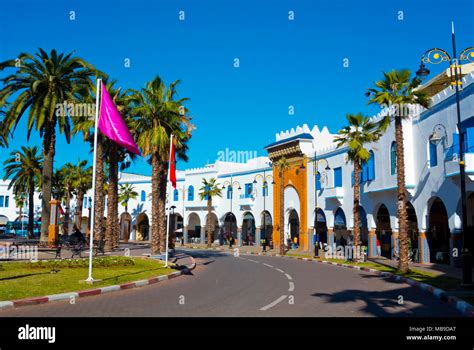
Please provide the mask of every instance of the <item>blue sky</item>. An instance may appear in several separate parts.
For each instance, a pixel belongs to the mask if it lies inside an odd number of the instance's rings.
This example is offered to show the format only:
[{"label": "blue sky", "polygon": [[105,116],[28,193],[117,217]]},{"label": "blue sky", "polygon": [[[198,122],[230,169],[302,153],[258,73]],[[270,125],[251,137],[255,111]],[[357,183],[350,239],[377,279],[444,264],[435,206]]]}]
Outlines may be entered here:
[{"label": "blue sky", "polygon": [[[274,141],[275,133],[303,124],[327,126],[334,133],[345,123],[345,114],[360,111],[372,115],[379,111],[368,104],[363,92],[385,71],[395,68],[409,68],[416,72],[422,52],[433,47],[441,47],[451,52],[451,20],[455,20],[458,50],[474,45],[474,2],[469,0],[437,1],[416,0],[332,1],[321,4],[314,0],[182,0],[130,1],[56,0],[44,1],[23,0],[3,3],[0,15],[0,61],[13,58],[21,52],[35,52],[38,47],[75,53],[118,80],[118,85],[138,89],[158,74],[167,82],[180,79],[179,96],[191,98],[187,105],[197,128],[190,143],[189,163],[178,162],[178,169],[201,166],[215,161],[219,151],[247,151],[265,155],[264,146]],[[91,157],[89,148],[79,136],[68,145],[60,135],[57,142],[56,167],[68,162]],[[24,122],[18,128],[11,143],[10,150],[19,148],[27,143]],[[138,160],[129,171],[150,175],[150,169],[144,160]],[[41,145],[39,137],[35,132],[28,143]],[[185,21],[179,21],[179,11],[185,11]],[[288,21],[288,11],[294,11],[294,21]],[[234,58],[240,59],[240,68],[234,68]],[[124,62],[129,57],[132,67],[124,68]],[[446,67],[428,67],[435,73]],[[294,106],[295,115],[288,115],[289,106]],[[348,69],[342,66],[346,57],[350,62]],[[75,11],[75,21],[69,19],[70,11]],[[5,159],[6,153],[2,151],[0,162]],[[403,20],[399,20],[399,11],[403,11]]]}]

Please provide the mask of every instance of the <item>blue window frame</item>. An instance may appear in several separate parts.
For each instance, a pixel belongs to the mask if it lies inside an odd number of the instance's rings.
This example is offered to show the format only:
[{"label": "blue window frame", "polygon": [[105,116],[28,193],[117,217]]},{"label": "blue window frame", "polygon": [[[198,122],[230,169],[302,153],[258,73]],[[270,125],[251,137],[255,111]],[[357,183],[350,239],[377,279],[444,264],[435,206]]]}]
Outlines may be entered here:
[{"label": "blue window frame", "polygon": [[193,186],[189,186],[188,191],[188,201],[193,201],[194,199],[194,188]]},{"label": "blue window frame", "polygon": [[146,193],[143,189],[141,192],[141,202],[145,202],[146,200]]},{"label": "blue window frame", "polygon": [[438,165],[437,152],[437,145],[430,142],[429,143],[429,164],[430,168],[435,167]]},{"label": "blue window frame", "polygon": [[375,156],[373,150],[369,151],[370,155],[370,157],[366,165],[366,171],[367,169],[366,178],[367,181],[371,181],[375,179]]},{"label": "blue window frame", "polygon": [[178,189],[174,189],[173,194],[173,199],[174,201],[178,201],[179,199],[179,193]]},{"label": "blue window frame", "polygon": [[316,186],[316,190],[321,190],[321,174],[318,172],[316,175],[315,180]]},{"label": "blue window frame", "polygon": [[5,197],[4,196],[0,196],[0,207],[4,207],[4,201]]},{"label": "blue window frame", "polygon": [[249,184],[245,184],[245,198],[249,198],[252,197],[253,185],[253,183],[247,183]]},{"label": "blue window frame", "polygon": [[342,187],[342,167],[337,167],[339,168],[334,168],[334,187]]},{"label": "blue window frame", "polygon": [[227,199],[231,199],[232,197],[232,187],[229,185],[227,188]]},{"label": "blue window frame", "polygon": [[394,142],[392,142],[390,151],[391,163],[391,175],[394,175],[396,172],[397,154],[396,149],[396,143]]},{"label": "blue window frame", "polygon": [[[207,186],[206,184],[205,189],[206,193],[208,192],[209,188],[208,184]],[[208,194],[206,194],[204,197],[205,200],[208,200],[209,198]]]},{"label": "blue window frame", "polygon": [[5,207],[9,207],[9,196],[7,196],[9,195],[5,196]]}]

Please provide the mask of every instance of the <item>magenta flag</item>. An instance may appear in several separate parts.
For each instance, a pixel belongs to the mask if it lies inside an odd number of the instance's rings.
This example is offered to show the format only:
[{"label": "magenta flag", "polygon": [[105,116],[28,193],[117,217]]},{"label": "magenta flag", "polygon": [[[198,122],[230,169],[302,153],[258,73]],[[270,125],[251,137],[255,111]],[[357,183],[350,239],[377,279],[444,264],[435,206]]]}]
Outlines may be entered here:
[{"label": "magenta flag", "polygon": [[112,100],[106,89],[105,85],[101,81],[101,93],[100,112],[98,124],[98,129],[107,137],[124,148],[135,154],[140,155],[141,153],[132,136],[127,126]]}]

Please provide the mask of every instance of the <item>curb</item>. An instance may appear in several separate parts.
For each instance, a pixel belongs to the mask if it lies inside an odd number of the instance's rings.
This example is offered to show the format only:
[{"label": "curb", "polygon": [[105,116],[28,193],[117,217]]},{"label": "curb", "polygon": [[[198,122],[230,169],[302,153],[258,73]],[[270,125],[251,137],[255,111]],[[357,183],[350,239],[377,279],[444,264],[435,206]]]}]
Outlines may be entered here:
[{"label": "curb", "polygon": [[[390,272],[381,271],[365,267],[355,266],[347,264],[338,263],[310,258],[283,256],[283,258],[300,260],[326,264],[338,266],[373,273],[382,277],[386,277],[395,282],[408,284],[430,294],[436,298],[454,308],[464,316],[467,317],[474,317],[474,306],[465,301],[453,296],[448,296],[447,292],[441,289],[428,284],[394,274]],[[281,257],[281,254],[267,254],[250,252],[248,253],[240,253],[243,255],[253,255],[268,256]]]},{"label": "curb", "polygon": [[80,298],[104,294],[110,292],[131,289],[153,284],[167,280],[169,280],[188,273],[196,268],[196,263],[193,257],[189,256],[192,260],[192,264],[188,265],[183,269],[169,274],[150,278],[145,280],[141,280],[137,281],[124,283],[119,285],[114,285],[98,288],[73,292],[60,293],[41,297],[36,297],[7,301],[0,301],[0,310],[10,308],[14,308],[23,306],[36,305],[62,300],[70,300],[73,298]]},{"label": "curb", "polygon": [[[302,257],[282,256],[280,254],[272,253],[264,253],[247,252],[239,254],[244,255],[255,255],[262,256],[283,257],[283,258],[300,260],[325,264],[343,267],[373,273],[382,277],[386,277],[395,282],[402,283],[406,283],[412,286],[430,294],[439,300],[453,307],[465,317],[474,317],[474,306],[465,301],[453,296],[448,296],[447,292],[441,289],[428,284],[404,277],[388,272],[381,271],[365,267],[355,266],[347,264],[337,263],[328,261]],[[227,249],[217,248],[212,248],[207,250],[213,250],[224,251]],[[207,249],[194,246],[187,248],[196,249],[201,249],[205,250]]]}]

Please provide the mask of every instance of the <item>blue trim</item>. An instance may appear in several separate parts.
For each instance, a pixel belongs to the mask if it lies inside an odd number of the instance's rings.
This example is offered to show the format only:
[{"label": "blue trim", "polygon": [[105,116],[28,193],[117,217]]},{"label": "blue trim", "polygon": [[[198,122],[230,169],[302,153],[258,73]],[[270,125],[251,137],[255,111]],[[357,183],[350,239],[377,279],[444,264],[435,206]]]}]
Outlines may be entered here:
[{"label": "blue trim", "polygon": [[296,135],[292,137],[274,142],[264,147],[265,150],[273,147],[291,142],[297,140],[312,140],[315,138],[309,133],[301,133],[303,134]]},{"label": "blue trim", "polygon": [[[446,178],[456,176],[460,174],[459,172],[455,172],[455,173],[446,174],[445,177]],[[465,174],[468,175],[474,175],[474,171],[465,171]]]},{"label": "blue trim", "polygon": [[328,158],[345,153],[347,152],[348,148],[349,147],[345,147],[343,148],[337,149],[328,153],[323,153],[315,157],[311,157],[311,161],[319,160],[324,158]]},{"label": "blue trim", "polygon": [[[420,117],[414,120],[413,119],[413,124],[417,124],[422,121],[428,118],[432,115],[441,111],[447,108],[451,105],[455,105],[456,94],[454,93],[448,97],[444,100],[436,104],[429,109],[421,113]],[[460,99],[461,101],[474,93],[474,84],[471,83],[465,87],[460,92]]]},{"label": "blue trim", "polygon": [[246,171],[238,173],[234,173],[222,175],[217,176],[217,178],[224,178],[241,176],[253,174],[266,172],[267,171],[272,170],[271,166],[270,168],[264,168],[251,171]]},{"label": "blue trim", "polygon": [[[364,191],[364,193],[374,193],[386,191],[391,190],[397,189],[398,187],[399,186],[394,186],[392,187],[379,189],[368,191]],[[405,188],[408,189],[414,189],[415,187],[415,185],[405,185]]]}]

